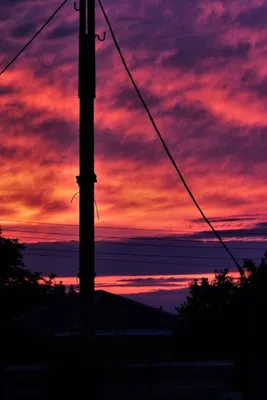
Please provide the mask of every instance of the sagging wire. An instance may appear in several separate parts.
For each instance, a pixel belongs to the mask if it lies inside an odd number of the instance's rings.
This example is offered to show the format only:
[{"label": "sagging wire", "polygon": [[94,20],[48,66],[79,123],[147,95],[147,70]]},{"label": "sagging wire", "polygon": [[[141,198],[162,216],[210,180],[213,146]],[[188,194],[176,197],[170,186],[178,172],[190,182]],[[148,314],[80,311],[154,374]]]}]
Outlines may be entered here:
[{"label": "sagging wire", "polygon": [[[100,220],[98,208],[97,203],[94,197],[94,202],[96,210],[98,220]],[[71,204],[72,203],[74,199],[80,192],[78,191],[79,192],[75,193],[71,200]]]},{"label": "sagging wire", "polygon": [[237,268],[242,276],[244,272],[237,260],[211,222],[207,217],[200,206],[188,185],[176,162],[169,149],[149,109],[139,89],[127,64],[119,44],[117,40],[113,29],[110,21],[105,10],[101,0],[98,0],[99,5],[108,26],[116,48],[127,73],[140,100],[156,133],[158,136],[169,159],[175,169],[187,192],[191,198],[196,207],[205,221],[219,241],[234,262]]}]

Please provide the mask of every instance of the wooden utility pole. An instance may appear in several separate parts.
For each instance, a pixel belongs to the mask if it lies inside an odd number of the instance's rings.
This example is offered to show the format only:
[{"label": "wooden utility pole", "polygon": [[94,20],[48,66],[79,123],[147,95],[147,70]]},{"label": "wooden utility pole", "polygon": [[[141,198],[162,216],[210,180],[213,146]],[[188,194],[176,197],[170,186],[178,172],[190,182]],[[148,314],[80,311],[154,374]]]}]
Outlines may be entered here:
[{"label": "wooden utility pole", "polygon": [[79,125],[79,153],[80,157],[79,168],[79,174],[77,181],[80,189],[79,204],[79,211],[80,261],[79,266],[80,288],[81,310],[80,329],[81,339],[81,355],[83,363],[87,370],[94,368],[94,346],[93,342],[94,338],[94,291],[95,269],[94,197],[94,185],[96,181],[96,177],[94,171],[94,112],[95,86],[95,0],[80,0],[80,6],[78,10],[75,4],[75,8],[79,11],[79,74],[78,93],[80,106],[79,109],[80,116]]}]

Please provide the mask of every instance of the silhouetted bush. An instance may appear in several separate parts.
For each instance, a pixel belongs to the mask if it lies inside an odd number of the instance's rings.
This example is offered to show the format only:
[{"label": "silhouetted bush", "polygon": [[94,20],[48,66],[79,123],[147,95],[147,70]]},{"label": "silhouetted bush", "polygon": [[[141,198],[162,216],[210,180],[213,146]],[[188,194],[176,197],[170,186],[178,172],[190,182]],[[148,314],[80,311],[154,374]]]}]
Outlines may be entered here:
[{"label": "silhouetted bush", "polygon": [[244,265],[239,271],[239,276],[235,278],[229,274],[229,269],[215,271],[214,279],[210,281],[206,278],[195,280],[190,284],[190,293],[186,301],[176,309],[183,321],[177,328],[176,350],[177,354],[201,358],[233,358],[238,357],[245,352],[257,352],[260,358],[266,351],[263,345],[266,336],[265,319],[267,307],[267,252],[263,257],[258,267],[252,260],[245,260]]},{"label": "silhouetted bush", "polygon": [[28,270],[24,264],[23,259],[23,251],[25,247],[16,239],[3,238],[0,227],[0,280],[1,302],[1,319],[8,319],[35,307],[41,306],[47,302],[58,299],[65,295],[65,288],[62,283],[56,283],[56,274],[50,274],[48,278],[44,278],[41,273]]}]

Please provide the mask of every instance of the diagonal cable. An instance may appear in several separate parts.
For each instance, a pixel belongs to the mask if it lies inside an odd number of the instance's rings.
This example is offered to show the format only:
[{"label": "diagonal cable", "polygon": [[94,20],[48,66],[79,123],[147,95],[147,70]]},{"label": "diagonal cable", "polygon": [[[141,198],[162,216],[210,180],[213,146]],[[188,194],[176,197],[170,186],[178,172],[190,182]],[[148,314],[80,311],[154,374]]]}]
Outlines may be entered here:
[{"label": "diagonal cable", "polygon": [[42,26],[34,35],[24,46],[16,55],[4,68],[0,73],[0,76],[8,69],[27,48],[42,31],[50,22],[54,17],[60,10],[65,4],[68,0],[64,0],[60,5],[54,12],[50,17]]},{"label": "diagonal cable", "polygon": [[186,190],[200,213],[208,225],[222,245],[225,249],[236,265],[237,269],[242,273],[243,271],[233,254],[223,240],[220,235],[215,229],[212,224],[204,213],[194,196],[191,190],[187,184],[170,151],[158,128],[150,111],[128,67],[119,45],[116,38],[111,24],[103,6],[101,0],[98,0],[98,2],[111,33],[113,40],[127,73],[134,87],[136,92],[144,107],[150,120],[152,125],[156,132],[169,158],[180,178]]}]

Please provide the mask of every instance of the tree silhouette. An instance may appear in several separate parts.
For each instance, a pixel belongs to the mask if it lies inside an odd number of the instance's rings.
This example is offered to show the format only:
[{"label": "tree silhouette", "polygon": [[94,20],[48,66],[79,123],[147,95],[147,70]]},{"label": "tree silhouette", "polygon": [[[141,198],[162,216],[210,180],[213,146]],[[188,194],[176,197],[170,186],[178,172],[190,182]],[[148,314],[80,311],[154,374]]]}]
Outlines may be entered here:
[{"label": "tree silhouette", "polygon": [[228,269],[215,271],[214,278],[210,281],[206,278],[192,281],[190,285],[190,292],[185,303],[176,309],[183,322],[177,329],[178,338],[176,348],[177,354],[201,358],[225,358],[237,360],[244,370],[252,360],[267,359],[267,351],[264,345],[267,335],[267,330],[265,322],[267,306],[267,252],[258,266],[252,260],[244,260],[243,268],[239,271],[239,275],[236,279],[230,274]]},{"label": "tree silhouette", "polygon": [[1,227],[0,228],[0,281],[2,285],[10,283],[14,280],[20,279],[21,274],[24,269],[23,258],[22,252],[25,247],[19,243],[17,239],[8,239],[3,237]]},{"label": "tree silhouette", "polygon": [[77,294],[76,290],[75,289],[74,285],[71,284],[69,288],[68,295],[68,296],[72,296]]},{"label": "tree silhouette", "polygon": [[19,243],[17,239],[4,238],[0,227],[0,286],[2,302],[0,318],[3,319],[9,318],[50,301],[60,298],[65,295],[65,288],[62,282],[56,283],[56,274],[51,274],[46,278],[42,276],[42,273],[28,270],[24,264],[23,259],[23,251],[26,247]]}]

